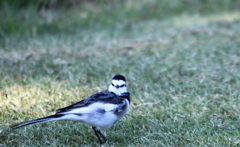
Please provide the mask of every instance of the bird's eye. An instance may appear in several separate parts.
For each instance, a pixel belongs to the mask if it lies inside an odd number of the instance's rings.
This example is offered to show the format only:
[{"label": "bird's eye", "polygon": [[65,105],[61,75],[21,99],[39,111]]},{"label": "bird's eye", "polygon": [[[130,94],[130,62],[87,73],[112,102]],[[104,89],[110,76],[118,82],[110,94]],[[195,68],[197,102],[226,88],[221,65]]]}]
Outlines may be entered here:
[{"label": "bird's eye", "polygon": [[112,82],[112,86],[116,87],[117,88],[121,87],[118,85],[114,85]]},{"label": "bird's eye", "polygon": [[124,84],[120,86],[118,87],[125,87],[127,85]]},{"label": "bird's eye", "polygon": [[115,88],[125,87],[126,85],[125,84],[121,85],[114,85],[112,82],[112,86],[117,87]]}]

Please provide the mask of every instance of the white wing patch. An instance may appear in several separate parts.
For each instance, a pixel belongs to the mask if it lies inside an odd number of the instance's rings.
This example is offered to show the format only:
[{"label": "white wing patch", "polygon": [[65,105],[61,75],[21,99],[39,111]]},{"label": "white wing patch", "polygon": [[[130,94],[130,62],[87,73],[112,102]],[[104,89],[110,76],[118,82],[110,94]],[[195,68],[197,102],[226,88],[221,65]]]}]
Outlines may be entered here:
[{"label": "white wing patch", "polygon": [[104,104],[105,111],[111,111],[117,108],[119,106],[115,104]]},{"label": "white wing patch", "polygon": [[115,104],[108,104],[110,103],[104,104],[106,103],[97,102],[99,103],[94,103],[88,106],[79,108],[76,108],[67,112],[63,112],[62,114],[73,114],[71,113],[77,114],[92,113],[100,109],[102,109],[106,111],[111,111],[117,108],[119,106]]}]

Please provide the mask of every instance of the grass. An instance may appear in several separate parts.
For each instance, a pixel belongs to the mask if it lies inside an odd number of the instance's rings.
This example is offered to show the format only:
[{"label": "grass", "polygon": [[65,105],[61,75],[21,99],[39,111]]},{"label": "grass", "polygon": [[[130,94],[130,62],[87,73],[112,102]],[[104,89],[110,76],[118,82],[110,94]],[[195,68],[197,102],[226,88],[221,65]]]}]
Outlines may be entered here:
[{"label": "grass", "polygon": [[[25,20],[16,29],[15,22],[5,21],[0,23],[6,30],[1,30],[2,36],[0,55],[0,134],[0,146],[98,146],[98,141],[93,132],[90,128],[80,123],[67,121],[43,123],[8,132],[7,129],[13,124],[53,114],[55,110],[83,99],[96,92],[106,89],[111,79],[114,74],[123,74],[127,80],[127,85],[131,94],[131,109],[127,115],[113,126],[103,131],[110,142],[112,146],[240,146],[240,140],[240,47],[240,14],[235,3],[223,4],[214,8],[219,11],[214,11],[209,3],[201,5],[193,3],[191,9],[180,3],[164,2],[165,6],[173,7],[172,11],[165,9],[157,9],[152,12],[144,10],[161,2],[155,1],[144,1],[135,5],[128,1],[124,3],[113,3],[103,4],[85,3],[70,10],[60,9],[41,12],[47,15],[43,17],[36,13],[30,14],[31,8],[8,18],[12,21],[20,20],[23,15]],[[10,16],[14,11],[5,7],[7,11]],[[13,31],[8,23],[12,24]],[[33,16],[27,18],[27,14]],[[116,20],[119,13],[119,21]]]}]

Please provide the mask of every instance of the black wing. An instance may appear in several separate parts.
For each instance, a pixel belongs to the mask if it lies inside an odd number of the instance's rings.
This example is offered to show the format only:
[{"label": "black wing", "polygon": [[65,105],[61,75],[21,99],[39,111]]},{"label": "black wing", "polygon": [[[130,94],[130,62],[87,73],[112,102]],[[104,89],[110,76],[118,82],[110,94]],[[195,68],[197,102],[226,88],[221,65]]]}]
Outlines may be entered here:
[{"label": "black wing", "polygon": [[122,101],[123,97],[117,96],[116,94],[112,93],[107,90],[103,91],[102,91],[91,96],[83,100],[68,106],[63,108],[61,108],[57,110],[56,109],[56,113],[60,113],[69,111],[76,108],[85,107],[95,102],[109,103],[118,104],[122,103]]},{"label": "black wing", "polygon": [[123,93],[120,97],[125,98],[128,100],[128,101],[130,105],[130,93],[128,92]]}]

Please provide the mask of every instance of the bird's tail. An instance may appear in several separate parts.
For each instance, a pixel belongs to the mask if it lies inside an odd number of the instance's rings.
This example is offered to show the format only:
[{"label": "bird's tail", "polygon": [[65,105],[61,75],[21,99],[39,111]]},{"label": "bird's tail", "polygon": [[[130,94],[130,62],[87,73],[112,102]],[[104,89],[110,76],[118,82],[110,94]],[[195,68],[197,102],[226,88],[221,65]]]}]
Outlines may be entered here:
[{"label": "bird's tail", "polygon": [[47,121],[61,120],[58,118],[60,118],[64,115],[62,114],[56,114],[42,118],[37,119],[28,121],[18,124],[15,125],[11,127],[11,129],[15,129],[29,125],[35,124],[38,123],[49,122]]}]

